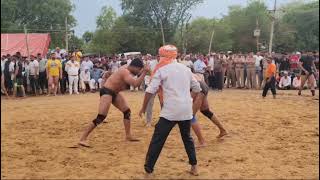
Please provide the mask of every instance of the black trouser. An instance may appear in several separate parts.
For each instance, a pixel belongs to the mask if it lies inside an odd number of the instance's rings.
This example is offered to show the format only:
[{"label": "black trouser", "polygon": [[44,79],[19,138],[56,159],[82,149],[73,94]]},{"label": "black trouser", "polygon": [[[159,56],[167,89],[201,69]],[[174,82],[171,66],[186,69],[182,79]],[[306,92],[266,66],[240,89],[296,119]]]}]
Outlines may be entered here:
[{"label": "black trouser", "polygon": [[26,94],[27,93],[31,93],[29,92],[30,88],[29,90],[28,85],[27,81],[28,83],[28,78],[30,78],[30,76],[29,76],[25,73],[23,77],[22,78],[22,85],[24,86]]},{"label": "black trouser", "polygon": [[36,92],[39,88],[38,82],[38,78],[35,77],[37,76],[31,75],[29,76],[30,80],[30,85],[32,89],[32,91],[35,95],[36,93]]},{"label": "black trouser", "polygon": [[205,84],[209,84],[209,72],[206,72],[202,75],[204,75],[204,81],[207,83]]},{"label": "black trouser", "polygon": [[170,121],[164,118],[160,117],[160,118],[158,122],[155,127],[154,133],[152,137],[146,157],[146,159],[144,167],[146,172],[148,173],[152,173],[156,162],[158,158],[166,140],[169,134],[173,127],[177,124],[179,125],[180,132],[184,145],[186,151],[189,159],[189,164],[194,165],[198,164],[197,163],[195,148],[193,140],[190,134],[191,122],[191,120],[181,121]]},{"label": "black trouser", "polygon": [[265,97],[266,97],[268,90],[271,89],[273,95],[276,95],[276,79],[273,77],[272,77],[270,82],[268,82],[269,78],[266,79],[266,81],[263,91],[262,96]]},{"label": "black trouser", "polygon": [[215,86],[218,90],[222,90],[223,88],[223,78],[224,74],[223,76],[222,72],[214,72],[215,76],[214,74],[215,82]]},{"label": "black trouser", "polygon": [[212,70],[209,76],[209,85],[208,83],[209,87],[213,88],[214,84],[214,73]]},{"label": "black trouser", "polygon": [[286,86],[281,88],[280,87],[277,89],[282,90],[290,90],[292,88],[290,86]]},{"label": "black trouser", "polygon": [[11,80],[11,76],[10,75],[8,76],[5,75],[4,81],[5,85],[5,87],[8,91],[12,91],[13,87],[13,81]]},{"label": "black trouser", "polygon": [[43,90],[48,88],[48,84],[46,75],[46,71],[42,72],[40,72],[39,75],[39,87]]},{"label": "black trouser", "polygon": [[63,75],[61,80],[60,81],[60,90],[63,95],[65,93],[67,88],[68,76],[67,75]]}]

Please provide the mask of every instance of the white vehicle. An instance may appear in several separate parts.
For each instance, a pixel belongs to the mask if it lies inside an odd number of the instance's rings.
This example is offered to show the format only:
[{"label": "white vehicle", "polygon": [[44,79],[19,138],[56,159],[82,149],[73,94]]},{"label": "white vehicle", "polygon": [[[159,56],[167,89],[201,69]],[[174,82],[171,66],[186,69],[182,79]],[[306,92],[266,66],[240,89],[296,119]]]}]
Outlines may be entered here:
[{"label": "white vehicle", "polygon": [[[126,56],[130,56],[128,55],[133,56],[141,55],[141,52],[125,52],[127,53],[123,53],[126,58],[128,57]],[[122,54],[119,54],[120,57]]]}]

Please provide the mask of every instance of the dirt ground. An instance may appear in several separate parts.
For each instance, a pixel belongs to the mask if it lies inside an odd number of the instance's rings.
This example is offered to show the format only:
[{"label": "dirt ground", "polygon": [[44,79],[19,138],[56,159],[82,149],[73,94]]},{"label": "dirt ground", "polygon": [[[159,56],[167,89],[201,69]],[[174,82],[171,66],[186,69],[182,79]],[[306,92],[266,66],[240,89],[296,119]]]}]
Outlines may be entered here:
[{"label": "dirt ground", "polygon": [[[304,96],[298,97],[296,91],[279,91],[278,99],[273,100],[270,94],[264,101],[260,96],[261,91],[239,90],[226,90],[222,92],[210,92],[208,97],[211,106],[230,134],[222,140],[217,140],[218,129],[200,113],[197,116],[208,144],[206,148],[197,150],[197,154],[200,177],[190,176],[186,171],[190,168],[177,125],[172,131],[159,158],[155,168],[154,177],[158,179],[170,178],[189,179],[193,178],[206,179],[255,178],[262,179],[296,178],[307,179],[319,177],[319,105],[319,94],[312,98],[309,91],[304,91]],[[124,137],[123,116],[117,109],[111,107],[107,122],[98,127],[89,138],[92,148],[67,148],[77,143],[84,126],[96,116],[99,97],[98,93],[92,94],[50,97],[32,97],[21,100],[1,100],[1,178],[6,179],[18,178],[35,179],[46,179],[51,178],[62,179],[118,179],[144,178],[144,171],[143,166],[147,149],[153,132],[153,127],[145,128],[142,119],[137,115],[143,99],[143,92],[124,92],[132,111],[132,130],[135,137],[139,138],[141,142],[126,142]],[[160,109],[158,103],[155,103],[153,125],[157,122]]]}]

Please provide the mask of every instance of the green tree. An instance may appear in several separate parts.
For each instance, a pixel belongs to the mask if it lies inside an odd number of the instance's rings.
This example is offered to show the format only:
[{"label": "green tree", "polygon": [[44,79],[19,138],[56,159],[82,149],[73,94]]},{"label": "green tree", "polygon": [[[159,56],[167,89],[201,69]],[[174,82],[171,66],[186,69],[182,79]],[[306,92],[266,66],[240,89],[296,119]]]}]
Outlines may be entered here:
[{"label": "green tree", "polygon": [[256,51],[256,40],[253,34],[254,29],[256,29],[256,21],[258,20],[260,31],[261,29],[260,41],[267,41],[269,37],[270,27],[270,20],[266,5],[263,2],[255,0],[250,0],[248,6],[244,7],[238,6],[233,6],[229,7],[229,14],[223,18],[226,23],[228,23],[232,30],[232,34],[231,36],[233,41],[233,51],[241,51],[245,52]]},{"label": "green tree", "polygon": [[278,23],[278,27],[275,34],[276,39],[275,44],[276,48],[280,49],[295,50],[319,50],[319,1],[314,1],[306,3],[292,3],[285,6],[281,9],[285,12],[280,18]]},{"label": "green tree", "polygon": [[75,35],[71,35],[69,39],[69,46],[71,51],[72,49],[72,51],[76,48],[82,49],[83,45],[84,47],[84,43],[83,39],[79,38],[76,36]]},{"label": "green tree", "polygon": [[229,25],[225,22],[223,20],[211,19],[204,18],[202,17],[203,18],[198,18],[192,21],[192,23],[188,27],[186,32],[187,42],[187,51],[190,52],[195,52],[200,53],[207,54],[209,50],[210,39],[212,34],[213,29],[214,33],[212,47],[211,51],[226,51],[232,49],[232,47],[233,43],[231,35],[232,31]]},{"label": "green tree", "polygon": [[101,14],[97,17],[97,21],[96,21],[98,30],[99,29],[110,30],[114,24],[115,21],[117,17],[115,10],[111,7],[105,6],[101,8]]},{"label": "green tree", "polygon": [[64,39],[65,35],[65,18],[68,17],[68,28],[71,29],[76,25],[76,21],[71,13],[74,8],[70,0],[8,0],[1,0],[1,33],[22,33],[24,25],[25,25],[30,33],[50,33],[52,41],[51,48],[57,46],[64,47],[65,41]]},{"label": "green tree", "polygon": [[94,33],[87,31],[82,35],[82,38],[84,42],[89,43],[92,39],[94,35]]},{"label": "green tree", "polygon": [[[160,0],[162,1],[156,0],[122,0],[122,8],[125,14],[133,17],[144,24],[144,27],[149,27],[153,28],[159,32],[161,32],[161,24],[164,31],[165,40],[169,43],[173,42],[175,33],[179,25],[187,19],[190,15],[190,10],[197,5],[204,1],[202,0]],[[161,36],[156,38],[161,39]]]}]

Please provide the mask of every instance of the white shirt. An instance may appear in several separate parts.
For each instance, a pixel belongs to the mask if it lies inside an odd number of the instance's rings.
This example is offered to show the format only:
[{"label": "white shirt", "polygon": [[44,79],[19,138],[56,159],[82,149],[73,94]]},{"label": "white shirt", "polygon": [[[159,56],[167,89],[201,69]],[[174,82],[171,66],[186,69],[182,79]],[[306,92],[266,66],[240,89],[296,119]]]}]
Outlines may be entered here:
[{"label": "white shirt", "polygon": [[9,65],[9,71],[11,74],[11,80],[13,80],[15,75],[14,72],[15,74],[15,62],[11,61]]},{"label": "white shirt", "polygon": [[66,64],[65,66],[65,70],[68,74],[69,75],[73,76],[77,76],[79,71],[80,65],[79,66],[79,62],[75,61],[73,63],[70,59]]},{"label": "white shirt", "polygon": [[190,69],[179,63],[173,62],[158,69],[152,79],[150,84],[146,90],[149,93],[154,94],[158,91],[160,84],[163,89],[163,95],[164,99],[163,106],[161,110],[160,116],[168,120],[175,121],[191,120],[193,112],[192,109],[192,100],[190,92],[190,89],[195,92],[200,92],[201,90],[199,83],[192,77],[192,73]]},{"label": "white shirt", "polygon": [[130,64],[132,60],[130,59],[127,60],[127,65],[131,65]]},{"label": "white shirt", "polygon": [[83,61],[81,64],[81,71],[84,71],[87,67],[89,70],[89,71],[93,69],[93,62],[90,60],[86,61]]},{"label": "white shirt", "polygon": [[301,86],[301,77],[299,80],[296,76],[293,80],[293,84],[292,82],[293,87],[297,88]]},{"label": "white shirt", "polygon": [[[24,62],[24,67],[25,71],[22,71],[22,75],[24,76],[24,75],[28,77],[30,74],[30,62],[29,64],[25,63]],[[18,63],[18,62],[17,61],[17,63]],[[18,67],[18,64],[17,65]]]},{"label": "white shirt", "polygon": [[120,65],[118,61],[114,62],[113,61],[111,62],[110,63],[111,72],[113,73],[117,71],[119,69]]},{"label": "white shirt", "polygon": [[282,76],[279,83],[279,87],[284,87],[292,85],[291,84],[291,77],[289,76],[288,75],[286,79],[284,75],[283,78]]},{"label": "white shirt", "polygon": [[8,59],[3,59],[5,60],[1,60],[1,71],[3,72],[4,71],[5,63],[7,60]]},{"label": "white shirt", "polygon": [[186,66],[191,69],[193,66],[193,64],[191,60],[187,61],[188,60],[184,60],[180,61],[180,63]]},{"label": "white shirt", "polygon": [[81,71],[80,75],[80,79],[85,82],[88,81],[90,81],[91,77],[90,79],[90,71],[89,71],[86,73],[85,71]]},{"label": "white shirt", "polygon": [[30,75],[39,75],[39,64],[37,60],[32,60],[34,61],[30,61],[29,66]]},{"label": "white shirt", "polygon": [[212,57],[210,57],[208,62],[208,66],[210,66],[210,70],[213,71],[214,69],[214,58]]},{"label": "white shirt", "polygon": [[260,61],[264,58],[261,56],[254,55],[255,61],[255,65],[256,67],[260,67]]},{"label": "white shirt", "polygon": [[61,51],[57,52],[58,51],[55,51],[55,55],[56,59],[60,58],[61,60]]},{"label": "white shirt", "polygon": [[14,72],[15,68],[14,69],[15,64],[12,60],[9,65],[9,72],[12,72],[10,73]]},{"label": "white shirt", "polygon": [[151,72],[153,72],[155,68],[158,63],[159,62],[155,59],[151,60],[149,63]]},{"label": "white shirt", "polygon": [[205,73],[204,67],[205,69],[206,67],[206,66],[204,62],[199,59],[195,62],[194,63],[194,69],[195,73],[203,73],[201,74]]},{"label": "white shirt", "polygon": [[151,76],[147,75],[144,77],[144,79],[145,85],[149,85],[150,84]]},{"label": "white shirt", "polygon": [[41,59],[39,62],[39,72],[42,72],[46,71],[46,67],[47,59]]}]

